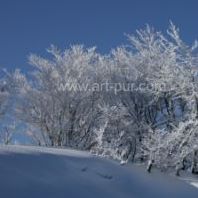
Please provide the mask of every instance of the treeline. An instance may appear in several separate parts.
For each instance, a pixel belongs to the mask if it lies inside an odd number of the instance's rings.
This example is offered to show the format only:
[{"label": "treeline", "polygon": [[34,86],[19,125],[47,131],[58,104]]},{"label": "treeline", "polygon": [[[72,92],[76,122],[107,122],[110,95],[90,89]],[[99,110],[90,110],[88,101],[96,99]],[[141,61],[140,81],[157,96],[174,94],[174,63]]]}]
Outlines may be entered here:
[{"label": "treeline", "polygon": [[128,35],[129,45],[118,47],[106,55],[102,55],[93,48],[85,48],[81,46],[74,46],[62,51],[53,46],[48,50],[49,55],[46,59],[36,55],[29,56],[29,63],[34,67],[33,72],[26,75],[17,70],[11,74],[6,74],[1,83],[0,105],[3,113],[6,106],[6,99],[11,95],[15,100],[14,111],[17,119],[29,125],[28,133],[33,138],[35,143],[39,145],[61,147],[69,147],[91,151],[103,155],[110,156],[123,162],[148,162],[148,172],[153,165],[163,170],[174,168],[178,175],[181,169],[186,170],[190,168],[193,173],[197,173],[198,137],[198,97],[197,70],[198,64],[197,41],[190,47],[180,39],[179,30],[171,23],[166,35],[159,32],[148,26],[143,30],[137,31],[135,35]]}]

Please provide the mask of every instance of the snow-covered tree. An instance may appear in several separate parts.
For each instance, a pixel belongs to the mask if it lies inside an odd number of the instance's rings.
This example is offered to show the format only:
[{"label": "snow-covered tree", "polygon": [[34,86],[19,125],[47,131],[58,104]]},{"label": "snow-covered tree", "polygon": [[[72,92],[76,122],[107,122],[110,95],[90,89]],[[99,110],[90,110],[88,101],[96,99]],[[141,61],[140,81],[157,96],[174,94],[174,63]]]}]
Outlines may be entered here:
[{"label": "snow-covered tree", "polygon": [[6,113],[8,105],[9,93],[7,86],[7,84],[5,80],[6,79],[1,79],[0,82],[0,116],[2,117]]},{"label": "snow-covered tree", "polygon": [[53,46],[47,51],[52,55],[52,59],[46,59],[33,55],[30,56],[30,64],[36,68],[33,73],[31,82],[25,87],[23,92],[21,95],[21,104],[18,105],[17,112],[20,118],[37,127],[42,131],[47,134],[52,146],[64,146],[81,147],[85,148],[90,146],[93,142],[94,134],[92,134],[95,123],[99,115],[99,112],[97,108],[97,102],[99,99],[99,95],[91,87],[92,83],[97,82],[97,70],[96,66],[98,63],[99,55],[95,52],[95,48],[85,49],[81,46],[74,46],[62,52]]}]

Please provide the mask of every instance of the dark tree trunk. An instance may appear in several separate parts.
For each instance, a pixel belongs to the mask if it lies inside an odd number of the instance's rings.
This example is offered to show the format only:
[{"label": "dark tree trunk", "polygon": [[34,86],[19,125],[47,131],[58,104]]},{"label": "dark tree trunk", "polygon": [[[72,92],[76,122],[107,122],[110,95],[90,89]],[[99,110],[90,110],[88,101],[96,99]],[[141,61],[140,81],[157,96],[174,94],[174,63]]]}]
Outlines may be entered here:
[{"label": "dark tree trunk", "polygon": [[150,173],[151,173],[151,170],[153,166],[154,160],[149,160],[147,167],[147,172]]}]

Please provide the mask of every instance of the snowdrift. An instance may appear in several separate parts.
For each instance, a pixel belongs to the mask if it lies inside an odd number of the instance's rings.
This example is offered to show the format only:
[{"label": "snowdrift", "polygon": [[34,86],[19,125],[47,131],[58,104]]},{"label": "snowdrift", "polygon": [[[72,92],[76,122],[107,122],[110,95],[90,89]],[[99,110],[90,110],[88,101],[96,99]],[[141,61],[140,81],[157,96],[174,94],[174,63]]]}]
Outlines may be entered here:
[{"label": "snowdrift", "polygon": [[177,198],[191,198],[198,197],[198,190],[194,187],[173,177],[169,177],[159,173],[148,174],[140,167],[132,165],[120,166],[119,163],[109,160],[97,157],[85,152],[77,151],[66,149],[58,149],[23,146],[0,146],[0,198],[85,198],[155,198],[153,197],[168,198],[172,197]]}]

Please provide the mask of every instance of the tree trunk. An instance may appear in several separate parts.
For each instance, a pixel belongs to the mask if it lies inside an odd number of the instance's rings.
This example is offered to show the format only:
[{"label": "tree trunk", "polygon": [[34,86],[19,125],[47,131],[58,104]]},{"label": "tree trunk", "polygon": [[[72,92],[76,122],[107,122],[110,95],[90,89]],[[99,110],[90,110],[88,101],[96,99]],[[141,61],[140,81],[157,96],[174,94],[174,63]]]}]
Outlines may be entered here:
[{"label": "tree trunk", "polygon": [[196,160],[198,152],[197,150],[194,150],[193,155],[193,159],[191,169],[191,173],[194,174],[198,174],[197,167],[197,158]]},{"label": "tree trunk", "polygon": [[150,173],[151,173],[151,170],[153,166],[154,160],[149,160],[148,163],[147,168],[147,172]]}]

